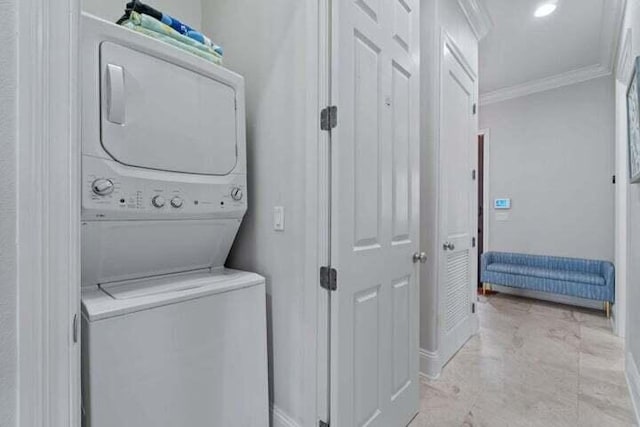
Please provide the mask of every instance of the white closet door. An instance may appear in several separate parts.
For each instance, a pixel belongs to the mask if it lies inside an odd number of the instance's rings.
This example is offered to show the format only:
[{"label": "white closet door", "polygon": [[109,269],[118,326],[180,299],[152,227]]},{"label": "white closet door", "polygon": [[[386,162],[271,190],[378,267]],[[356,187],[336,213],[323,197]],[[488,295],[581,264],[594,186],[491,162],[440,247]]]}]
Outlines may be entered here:
[{"label": "white closet door", "polygon": [[475,226],[474,215],[474,182],[472,178],[474,141],[475,136],[473,107],[475,100],[475,84],[474,79],[461,63],[462,59],[445,43],[443,59],[442,82],[440,159],[441,176],[440,193],[440,226],[441,246],[439,276],[439,306],[440,354],[441,360],[446,363],[474,333],[477,318],[473,313],[472,305],[476,300],[476,283],[473,279],[473,257],[476,250],[472,246],[473,231]]},{"label": "white closet door", "polygon": [[332,266],[337,269],[338,289],[332,295],[331,425],[339,427],[371,426],[390,427],[405,426],[418,411],[419,399],[418,370],[418,308],[417,267],[412,258],[418,250],[419,190],[419,93],[417,60],[419,13],[417,0],[338,0],[333,2],[333,48],[332,97],[339,110],[338,127],[332,132]]}]

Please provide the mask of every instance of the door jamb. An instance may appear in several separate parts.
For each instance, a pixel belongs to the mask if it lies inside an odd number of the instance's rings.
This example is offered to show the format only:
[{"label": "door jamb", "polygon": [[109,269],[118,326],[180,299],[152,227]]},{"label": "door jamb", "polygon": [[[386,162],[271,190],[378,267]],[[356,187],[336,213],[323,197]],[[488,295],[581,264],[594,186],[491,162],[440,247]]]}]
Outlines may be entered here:
[{"label": "door jamb", "polygon": [[18,425],[28,427],[45,425],[55,427],[80,427],[81,413],[80,386],[80,344],[74,341],[74,324],[78,325],[80,310],[80,170],[78,59],[80,0],[65,0],[52,5],[48,0],[21,0],[17,2],[18,48],[18,125],[17,180],[18,314],[17,318],[18,340],[18,400],[17,411]]},{"label": "door jamb", "polygon": [[490,194],[490,145],[491,133],[490,129],[486,128],[478,131],[478,136],[484,136],[484,164],[483,177],[484,181],[483,188],[484,192],[483,197],[483,201],[485,209],[483,217],[484,218],[483,231],[483,242],[484,252],[490,251],[490,239],[489,235],[490,229],[490,212],[492,212],[491,205]]},{"label": "door jamb", "polygon": [[331,265],[331,141],[330,132],[321,130],[320,121],[321,111],[332,103],[331,80],[332,0],[308,0],[309,10],[307,21],[309,44],[315,49],[308,49],[307,60],[310,82],[317,81],[317,85],[308,90],[309,122],[309,137],[310,143],[307,150],[307,208],[308,214],[306,235],[310,237],[307,246],[310,256],[307,271],[309,290],[309,307],[315,307],[317,311],[305,310],[310,317],[308,323],[313,326],[314,347],[313,362],[315,386],[314,413],[314,426],[320,421],[329,423],[331,416],[331,373],[330,366],[331,336],[330,323],[331,297],[330,292],[321,287],[319,277],[320,267]]}]

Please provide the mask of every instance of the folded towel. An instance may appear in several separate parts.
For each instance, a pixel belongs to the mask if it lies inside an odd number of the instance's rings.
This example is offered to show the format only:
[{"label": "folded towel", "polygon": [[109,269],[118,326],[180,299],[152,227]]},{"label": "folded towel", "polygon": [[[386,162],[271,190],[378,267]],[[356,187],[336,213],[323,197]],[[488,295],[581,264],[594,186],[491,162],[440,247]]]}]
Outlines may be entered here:
[{"label": "folded towel", "polygon": [[221,55],[223,55],[223,48],[220,46],[214,43],[204,34],[194,30],[189,30],[191,31],[187,31],[186,35],[191,38],[198,41],[203,44],[211,48],[215,51]]},{"label": "folded towel", "polygon": [[217,64],[222,65],[222,57],[219,53],[207,46],[191,38],[179,33],[172,28],[165,24],[148,15],[131,11],[127,19],[119,21],[119,24],[130,29],[165,42]]},{"label": "folded towel", "polygon": [[213,43],[207,36],[179,20],[156,9],[137,0],[134,0],[127,4],[126,7],[127,14],[133,11],[150,16],[172,28],[179,33],[195,40],[209,47],[215,51],[220,55],[223,55],[223,48]]}]

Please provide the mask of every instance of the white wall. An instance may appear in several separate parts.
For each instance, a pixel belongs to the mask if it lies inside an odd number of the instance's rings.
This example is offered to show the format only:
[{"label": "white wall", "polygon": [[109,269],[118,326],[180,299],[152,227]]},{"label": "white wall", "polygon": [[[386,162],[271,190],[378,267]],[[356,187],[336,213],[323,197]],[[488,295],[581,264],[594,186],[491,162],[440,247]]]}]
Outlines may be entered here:
[{"label": "white wall", "polygon": [[[491,202],[487,212],[489,219],[489,250],[608,260],[614,260],[614,186],[611,181],[614,173],[614,90],[613,79],[611,76],[486,106],[480,107],[480,129],[490,129],[489,152],[489,198]],[[512,199],[512,209],[508,211],[493,210],[493,199],[504,197]]]},{"label": "white wall", "polygon": [[[159,10],[172,16],[197,29],[201,27],[201,18],[202,0],[149,0],[143,2]],[[130,0],[83,0],[83,10],[90,13],[112,22],[116,21],[123,15],[126,3]]]},{"label": "white wall", "polygon": [[442,38],[442,30],[447,31],[476,73],[478,68],[478,43],[457,1],[449,0],[422,0],[421,5],[421,194],[420,212],[421,249],[427,253],[429,261],[420,268],[420,324],[421,372],[429,377],[437,376],[441,370],[442,364],[438,357],[438,301],[437,264],[440,248],[438,242],[438,190],[439,152],[440,60],[443,47]]},{"label": "white wall", "polygon": [[[285,417],[276,419],[274,425],[282,425],[284,419],[301,426],[316,426],[315,401],[315,332],[307,327],[308,314],[314,316],[317,311],[314,300],[308,307],[304,291],[311,285],[305,276],[307,262],[317,256],[307,251],[306,164],[307,151],[313,149],[315,143],[307,136],[309,114],[307,107],[308,92],[317,87],[317,81],[308,79],[309,72],[314,75],[316,64],[307,60],[317,43],[316,39],[308,40],[307,15],[312,2],[296,0],[257,1],[253,0],[221,0],[203,3],[203,29],[225,48],[225,66],[246,78],[249,209],[229,259],[228,266],[259,273],[267,278],[270,379],[270,398],[276,415]],[[285,207],[285,232],[273,231],[273,209],[276,205]]]},{"label": "white wall", "polygon": [[[628,184],[626,197],[620,197],[617,207],[620,221],[626,226],[626,240],[619,237],[619,243],[626,246],[626,268],[627,290],[626,346],[627,352],[627,374],[637,415],[640,408],[640,376],[638,372],[640,365],[640,311],[638,307],[640,303],[640,252],[640,184]],[[627,149],[626,112],[625,94],[627,81],[618,88],[617,99],[618,132],[621,136],[618,140],[618,151],[623,154],[619,157],[620,163],[618,168],[625,173],[619,176],[620,180],[628,183]],[[640,54],[640,0],[628,0],[621,35],[625,36],[628,29],[631,29],[631,62]],[[629,68],[634,68],[632,63]]]},{"label": "white wall", "polygon": [[0,14],[5,22],[0,27],[0,102],[0,180],[1,184],[0,189],[0,426],[12,427],[16,425],[17,396],[16,374],[17,368],[17,336],[16,323],[17,301],[16,276],[16,203],[17,192],[16,183],[16,139],[17,119],[16,114],[17,78],[16,69],[17,55],[16,0],[0,0]]}]

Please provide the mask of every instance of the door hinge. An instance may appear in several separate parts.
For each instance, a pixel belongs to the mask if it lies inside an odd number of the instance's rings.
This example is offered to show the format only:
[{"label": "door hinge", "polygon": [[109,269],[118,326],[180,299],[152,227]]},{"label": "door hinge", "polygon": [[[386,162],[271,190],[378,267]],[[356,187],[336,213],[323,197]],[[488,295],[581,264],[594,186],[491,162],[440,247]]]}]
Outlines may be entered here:
[{"label": "door hinge", "polygon": [[476,180],[477,172],[475,169],[473,170],[472,171],[472,180]]},{"label": "door hinge", "polygon": [[319,423],[319,427],[330,427],[330,424],[324,421],[320,420]]},{"label": "door hinge", "polygon": [[472,239],[472,247],[475,248],[476,246],[476,239],[474,236]]},{"label": "door hinge", "polygon": [[474,102],[472,110],[473,114],[473,115],[477,114],[477,104],[475,103]]},{"label": "door hinge", "polygon": [[79,332],[79,327],[78,314],[76,313],[73,318],[72,330],[73,338],[73,342],[76,343],[78,342]]},{"label": "door hinge", "polygon": [[616,175],[613,175],[612,179],[612,183],[615,184],[616,184]]},{"label": "door hinge", "polygon": [[321,130],[325,131],[329,131],[337,127],[338,121],[338,110],[337,106],[328,106],[321,111]]},{"label": "door hinge", "polygon": [[472,314],[475,314],[476,312],[476,303],[472,303]]},{"label": "door hinge", "polygon": [[329,267],[320,267],[320,281],[321,287],[330,291],[337,291],[337,270],[333,268]]}]

